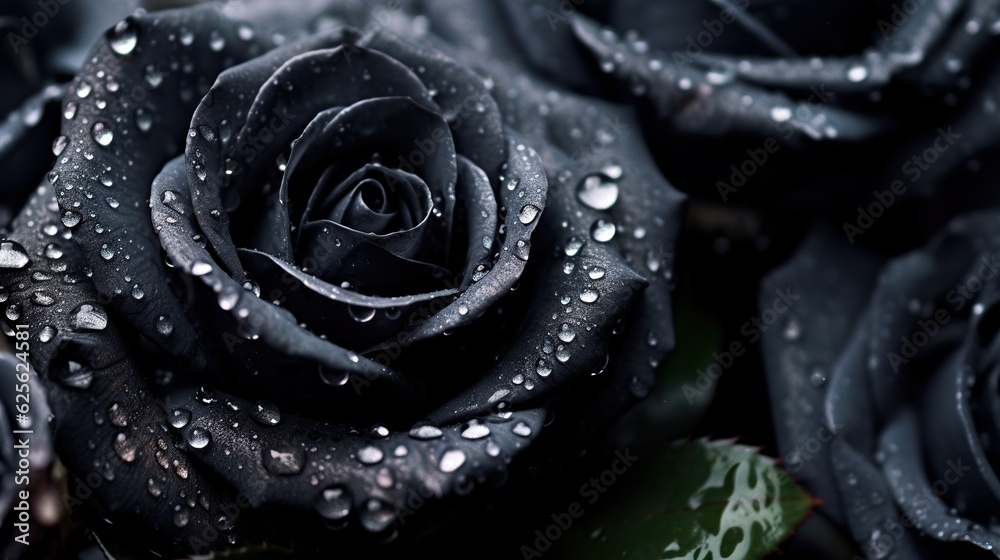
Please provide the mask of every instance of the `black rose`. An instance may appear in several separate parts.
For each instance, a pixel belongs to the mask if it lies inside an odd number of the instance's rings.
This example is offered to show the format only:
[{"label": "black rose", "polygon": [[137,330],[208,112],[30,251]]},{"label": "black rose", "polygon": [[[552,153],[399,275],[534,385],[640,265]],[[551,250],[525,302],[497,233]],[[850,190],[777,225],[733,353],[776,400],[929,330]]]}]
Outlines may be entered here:
[{"label": "black rose", "polygon": [[773,273],[764,284],[761,301],[769,304],[774,290],[791,288],[799,297],[785,327],[764,333],[764,353],[779,444],[788,469],[826,503],[819,509],[848,532],[866,557],[934,558],[957,554],[967,557],[991,557],[1000,543],[992,521],[1000,501],[996,448],[997,318],[1000,220],[994,211],[958,217],[925,247],[886,262],[850,247],[840,232],[817,228],[788,263]]},{"label": "black rose", "polygon": [[[266,541],[318,546],[370,533],[386,538],[423,516],[411,499],[434,503],[505,480],[511,459],[538,439],[548,439],[538,454],[564,457],[649,389],[656,366],[674,342],[668,291],[682,198],[657,174],[628,109],[552,87],[519,64],[470,51],[441,15],[438,37],[397,5],[297,13],[262,3],[137,14],[110,28],[66,93],[58,161],[14,222],[0,254],[7,319],[30,325],[33,363],[48,384],[59,454],[74,476],[66,502],[112,523],[97,532],[137,531],[153,550],[188,553]],[[323,525],[366,529],[327,536]]]}]

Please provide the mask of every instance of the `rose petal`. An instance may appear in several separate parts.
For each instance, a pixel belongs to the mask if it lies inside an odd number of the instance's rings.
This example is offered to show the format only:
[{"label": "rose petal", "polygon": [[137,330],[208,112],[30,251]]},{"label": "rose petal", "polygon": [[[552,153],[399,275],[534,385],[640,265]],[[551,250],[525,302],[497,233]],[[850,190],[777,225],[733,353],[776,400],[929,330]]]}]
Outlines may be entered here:
[{"label": "rose petal", "polygon": [[[208,87],[206,76],[215,76],[227,66],[260,53],[264,46],[258,41],[242,41],[238,36],[236,22],[221,17],[213,7],[207,6],[187,10],[132,16],[125,25],[126,32],[137,34],[137,43],[124,55],[114,52],[108,39],[97,42],[90,60],[71,84],[68,98],[79,105],[72,119],[64,119],[62,132],[69,142],[53,171],[59,178],[56,190],[65,223],[73,225],[73,241],[84,252],[98,291],[108,299],[108,305],[126,318],[131,325],[162,347],[192,358],[197,352],[194,331],[187,322],[167,282],[158,243],[147,216],[148,185],[165,162],[178,151],[187,129],[188,118],[197,103],[198,87]],[[193,58],[190,49],[176,38],[182,29],[211,29],[227,39],[225,48],[218,52],[203,49]],[[171,56],[190,60],[193,73],[168,72],[161,62]],[[176,328],[170,336],[155,329],[158,316],[171,316]],[[135,284],[148,296],[141,299],[129,295]]]}]

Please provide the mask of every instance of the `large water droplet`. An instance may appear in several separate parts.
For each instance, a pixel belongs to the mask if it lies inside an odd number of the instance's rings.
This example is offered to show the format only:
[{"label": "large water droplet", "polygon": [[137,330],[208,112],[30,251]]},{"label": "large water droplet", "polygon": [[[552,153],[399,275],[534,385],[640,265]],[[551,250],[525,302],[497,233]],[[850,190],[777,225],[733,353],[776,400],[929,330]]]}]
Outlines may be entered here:
[{"label": "large water droplet", "polygon": [[865,66],[861,65],[854,65],[848,69],[847,74],[847,78],[850,82],[857,83],[864,81],[868,76],[868,70]]},{"label": "large water droplet", "polygon": [[11,240],[5,240],[0,243],[0,268],[7,269],[20,269],[24,268],[31,262],[27,252],[21,244]]},{"label": "large water droplet", "polygon": [[534,221],[540,212],[540,209],[537,207],[529,204],[524,206],[518,214],[518,218],[521,223],[527,225]]},{"label": "large water droplet", "polygon": [[577,236],[571,236],[567,241],[564,247],[564,251],[567,256],[572,257],[578,254],[584,245],[585,244],[585,240]]},{"label": "large water droplet", "polygon": [[262,399],[250,408],[250,416],[255,422],[263,426],[274,426],[280,423],[281,417],[281,413],[277,406],[270,402]]},{"label": "large water droplet", "polygon": [[576,334],[574,330],[567,323],[563,323],[561,326],[557,336],[561,340],[567,343],[572,342],[575,338]]},{"label": "large water droplet", "polygon": [[512,428],[512,432],[516,435],[523,437],[529,437],[532,433],[530,426],[523,422],[519,422]]},{"label": "large water droplet", "polygon": [[108,323],[108,317],[106,311],[100,306],[96,304],[81,304],[73,310],[71,314],[72,320],[72,327],[76,330],[84,330],[99,331],[105,329]]},{"label": "large water droplet", "polygon": [[209,273],[213,270],[211,265],[207,263],[200,261],[196,261],[192,264],[190,274],[193,276],[203,276]]},{"label": "large water droplet", "polygon": [[592,303],[596,302],[599,297],[599,293],[595,290],[591,288],[586,288],[581,291],[579,296],[580,300],[585,303]]},{"label": "large water droplet", "polygon": [[552,373],[552,368],[549,362],[546,359],[542,358],[538,360],[536,367],[536,373],[541,377],[546,377]]},{"label": "large water droplet", "polygon": [[169,415],[168,420],[173,427],[179,429],[183,428],[190,422],[192,415],[189,410],[183,408],[174,409]]},{"label": "large water droplet", "polygon": [[138,41],[138,25],[132,17],[127,17],[112,28],[106,32],[106,37],[113,52],[119,55],[124,56],[130,55],[134,51]]},{"label": "large water droplet", "polygon": [[193,428],[187,435],[187,443],[193,448],[198,449],[202,449],[208,446],[211,441],[211,437],[209,432],[200,428]]},{"label": "large water droplet", "polygon": [[618,184],[602,173],[593,173],[584,177],[579,184],[577,190],[577,196],[581,203],[590,208],[597,210],[606,210],[612,207],[617,201],[619,194],[619,188]]},{"label": "large water droplet", "polygon": [[94,123],[91,129],[91,133],[94,140],[100,145],[105,147],[110,145],[114,137],[114,134],[107,124],[101,121]]},{"label": "large water droplet", "polygon": [[523,239],[516,242],[514,252],[516,257],[523,261],[527,261],[530,255],[530,240]]},{"label": "large water droplet", "polygon": [[603,243],[609,241],[614,238],[616,231],[616,227],[614,223],[608,220],[602,219],[598,219],[592,224],[590,232],[591,236],[595,241]]},{"label": "large water droplet", "polygon": [[68,210],[62,214],[61,220],[64,226],[68,228],[72,228],[79,224],[82,220],[82,216],[77,212],[72,210]]},{"label": "large water droplet", "polygon": [[442,456],[439,462],[439,467],[442,472],[447,473],[453,472],[460,468],[466,461],[466,456],[464,452],[460,450],[453,449],[445,452]]},{"label": "large water droplet", "polygon": [[475,423],[468,426],[461,434],[462,437],[472,440],[479,439],[486,437],[491,433],[489,427],[484,424]]},{"label": "large water droplet", "polygon": [[374,308],[362,307],[361,306],[349,305],[348,310],[350,315],[355,321],[363,323],[370,321],[374,318],[376,311]]},{"label": "large water droplet", "polygon": [[357,451],[357,458],[362,464],[369,465],[379,464],[384,458],[384,454],[382,450],[374,446],[367,446]]},{"label": "large water droplet", "polygon": [[438,427],[428,424],[425,424],[416,426],[409,431],[409,436],[415,439],[422,440],[426,440],[435,439],[440,437],[444,434]]},{"label": "large water droplet", "polygon": [[297,474],[303,470],[306,458],[303,450],[299,448],[291,448],[286,450],[266,449],[263,452],[263,464],[267,471],[273,474],[281,476],[287,476]]}]

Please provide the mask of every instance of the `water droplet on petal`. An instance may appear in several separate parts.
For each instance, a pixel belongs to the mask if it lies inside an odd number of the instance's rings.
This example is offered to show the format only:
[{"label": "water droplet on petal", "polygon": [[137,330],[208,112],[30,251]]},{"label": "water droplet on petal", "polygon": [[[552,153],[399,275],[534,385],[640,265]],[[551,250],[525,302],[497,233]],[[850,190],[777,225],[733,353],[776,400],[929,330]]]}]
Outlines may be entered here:
[{"label": "water droplet on petal", "polygon": [[585,176],[579,184],[577,190],[577,196],[581,203],[590,208],[597,210],[606,210],[611,208],[617,202],[619,195],[619,188],[618,184],[602,173],[596,173]]},{"label": "water droplet on petal", "polygon": [[521,223],[527,225],[534,221],[540,212],[540,208],[530,204],[523,207],[518,215],[518,218]]},{"label": "water droplet on petal", "polygon": [[530,255],[530,240],[523,239],[516,242],[514,252],[516,257],[523,261],[527,261]]},{"label": "water droplet on petal", "polygon": [[110,145],[114,137],[113,133],[106,123],[98,121],[92,126],[91,131],[93,139],[100,145],[105,147]]},{"label": "water droplet on petal", "polygon": [[590,230],[591,236],[595,241],[603,243],[609,241],[614,238],[616,231],[616,227],[614,223],[608,220],[603,219],[599,219],[593,223]]},{"label": "water droplet on petal", "polygon": [[572,342],[575,338],[576,334],[570,326],[570,325],[564,322],[561,326],[557,336],[561,340],[567,343]]},{"label": "water droplet on petal", "polygon": [[484,424],[475,423],[468,426],[461,434],[461,436],[467,439],[474,440],[486,437],[491,433],[489,427]]},{"label": "water droplet on petal", "polygon": [[130,463],[135,460],[137,452],[137,447],[132,441],[127,438],[126,434],[122,433],[118,433],[115,437],[114,444],[113,446],[116,453],[123,461]]},{"label": "water droplet on petal", "polygon": [[303,470],[306,458],[303,450],[297,447],[285,450],[267,449],[263,450],[263,464],[266,470],[273,474],[281,476],[287,476],[297,474]]},{"label": "water droplet on petal", "polygon": [[203,276],[213,271],[212,265],[201,261],[196,261],[192,264],[190,274],[193,276]]},{"label": "water droplet on petal", "polygon": [[106,37],[113,52],[119,55],[124,56],[130,55],[134,51],[138,41],[138,26],[132,17],[128,17],[118,23],[106,33]]},{"label": "water droplet on petal", "polygon": [[541,377],[546,377],[552,373],[552,367],[546,359],[542,358],[538,360],[536,367],[536,373]]},{"label": "water droplet on petal", "polygon": [[211,441],[211,437],[208,431],[200,428],[194,428],[187,434],[187,443],[193,448],[198,449],[202,449],[208,446]]},{"label": "water droplet on petal", "polygon": [[516,435],[523,437],[527,437],[531,435],[532,431],[529,425],[523,422],[519,422],[512,428],[512,432]]},{"label": "water droplet on petal", "polygon": [[439,466],[440,470],[445,473],[452,473],[459,469],[466,461],[466,456],[463,451],[453,449],[445,452],[440,459]]},{"label": "water droplet on petal", "polygon": [[580,300],[585,303],[592,303],[596,302],[599,297],[599,293],[595,290],[591,288],[587,288],[582,290],[579,296]]},{"label": "water droplet on petal", "polygon": [[157,331],[161,334],[165,336],[170,335],[173,331],[173,326],[171,322],[164,316],[160,316],[157,321],[156,326]]},{"label": "water droplet on petal", "polygon": [[379,500],[371,499],[366,504],[363,510],[359,515],[362,526],[367,530],[374,533],[380,533],[392,525],[396,518],[395,509],[391,506]]},{"label": "water droplet on petal", "polygon": [[435,439],[440,437],[444,434],[438,427],[428,424],[425,424],[417,426],[409,431],[409,436],[415,439],[422,440],[426,440]]},{"label": "water droplet on petal", "polygon": [[787,107],[782,107],[773,107],[770,111],[770,115],[772,119],[776,122],[784,122],[789,120],[792,116],[792,111]]},{"label": "water droplet on petal", "polygon": [[69,210],[62,214],[61,220],[64,226],[68,228],[73,228],[81,222],[82,218],[81,214],[75,211]]},{"label": "water droplet on petal", "polygon": [[352,305],[348,305],[348,312],[353,319],[358,322],[365,323],[372,320],[376,313],[376,309],[372,308],[358,306]]},{"label": "water droplet on petal", "polygon": [[850,82],[857,83],[864,81],[868,76],[868,70],[865,66],[861,65],[854,65],[848,69],[847,74],[847,78]]},{"label": "water droplet on petal", "polygon": [[567,256],[572,257],[578,254],[584,245],[586,241],[577,236],[571,236],[567,241],[564,247],[564,251]]},{"label": "water droplet on petal", "polygon": [[368,465],[372,465],[380,463],[384,457],[383,451],[377,447],[373,446],[367,446],[357,451],[357,459],[363,464]]},{"label": "water droplet on petal", "polygon": [[60,156],[68,145],[68,140],[66,136],[60,135],[53,142],[52,147],[52,151],[55,156]]},{"label": "water droplet on petal", "polygon": [[71,325],[76,330],[82,330],[99,331],[105,329],[108,323],[108,317],[106,311],[100,306],[96,304],[81,304],[71,312],[72,321]]},{"label": "water droplet on petal", "polygon": [[173,410],[168,416],[169,423],[175,428],[180,429],[185,427],[190,422],[192,415],[189,410],[183,408],[179,408]]},{"label": "water droplet on petal", "polygon": [[281,417],[280,411],[276,405],[266,400],[258,401],[258,402],[250,408],[250,416],[255,422],[263,426],[274,426],[280,423]]},{"label": "water droplet on petal", "polygon": [[20,269],[24,268],[31,262],[27,252],[21,244],[11,240],[5,240],[0,243],[0,269]]}]

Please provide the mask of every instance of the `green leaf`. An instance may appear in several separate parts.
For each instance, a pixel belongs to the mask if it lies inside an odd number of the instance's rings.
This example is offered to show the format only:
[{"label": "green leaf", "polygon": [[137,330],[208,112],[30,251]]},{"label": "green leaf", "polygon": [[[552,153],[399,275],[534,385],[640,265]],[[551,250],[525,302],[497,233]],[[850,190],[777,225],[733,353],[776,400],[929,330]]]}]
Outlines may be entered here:
[{"label": "green leaf", "polygon": [[[758,454],[755,448],[735,444],[731,441],[699,441],[674,444],[649,454],[633,452],[638,458],[633,466],[616,476],[615,481],[591,505],[585,499],[580,502],[584,513],[565,534],[554,540],[553,557],[579,560],[684,558],[694,560],[736,560],[762,558],[772,552],[810,512],[816,501],[797,485],[768,457]],[[537,558],[523,547],[523,558]],[[534,535],[544,535],[547,527]],[[543,541],[528,546],[545,545]]]}]

